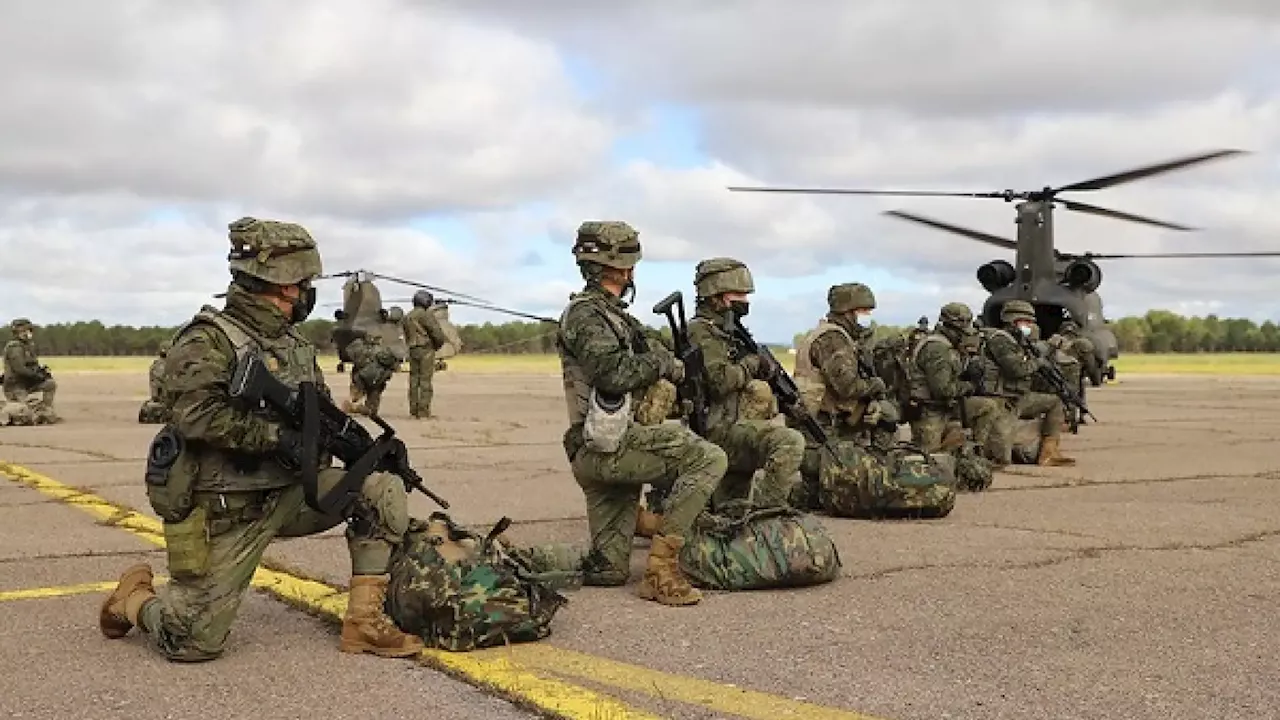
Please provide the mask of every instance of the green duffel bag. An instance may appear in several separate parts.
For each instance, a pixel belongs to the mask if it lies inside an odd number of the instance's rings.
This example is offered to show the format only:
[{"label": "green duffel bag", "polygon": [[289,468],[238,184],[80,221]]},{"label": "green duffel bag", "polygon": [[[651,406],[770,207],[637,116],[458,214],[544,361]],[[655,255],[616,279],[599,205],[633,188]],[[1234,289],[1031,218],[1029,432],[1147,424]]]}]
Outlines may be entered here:
[{"label": "green duffel bag", "polygon": [[825,512],[840,517],[866,518],[903,517],[940,518],[949,514],[954,507],[956,492],[956,480],[953,472],[947,472],[934,457],[925,455],[913,446],[901,444],[888,452],[863,446],[850,441],[834,442],[834,450],[839,461],[829,453],[824,453],[820,470],[820,502]]},{"label": "green duffel bag", "polygon": [[817,517],[789,507],[753,508],[744,501],[727,503],[714,514],[705,512],[700,515],[679,556],[680,569],[693,585],[703,588],[730,591],[806,586],[829,582],[839,575],[841,564],[835,544]]}]

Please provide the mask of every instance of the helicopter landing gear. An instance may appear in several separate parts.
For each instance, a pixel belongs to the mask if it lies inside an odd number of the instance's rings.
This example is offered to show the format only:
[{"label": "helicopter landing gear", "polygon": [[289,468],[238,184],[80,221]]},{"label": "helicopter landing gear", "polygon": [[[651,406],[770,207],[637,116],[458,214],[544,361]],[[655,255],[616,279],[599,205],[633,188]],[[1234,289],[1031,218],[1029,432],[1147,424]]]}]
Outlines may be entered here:
[{"label": "helicopter landing gear", "polygon": [[1116,370],[1114,365],[1109,365],[1105,372],[1105,376],[1107,380],[1114,382],[1116,378]]}]

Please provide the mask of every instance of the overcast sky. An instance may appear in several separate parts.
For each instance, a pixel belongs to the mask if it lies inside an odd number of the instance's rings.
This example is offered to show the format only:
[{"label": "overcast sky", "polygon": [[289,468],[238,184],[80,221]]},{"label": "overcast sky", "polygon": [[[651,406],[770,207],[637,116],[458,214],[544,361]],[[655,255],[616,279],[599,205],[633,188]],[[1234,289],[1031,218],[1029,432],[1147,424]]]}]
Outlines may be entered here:
[{"label": "overcast sky", "polygon": [[[689,291],[696,260],[726,253],[747,261],[757,278],[751,322],[763,339],[786,340],[821,315],[830,283],[862,280],[877,290],[880,321],[904,324],[954,299],[981,306],[976,266],[1009,253],[881,215],[898,207],[1012,237],[1014,208],[998,200],[787,196],[730,193],[726,184],[824,185],[985,191],[1058,185],[1209,149],[1239,147],[1253,154],[1074,198],[1205,228],[1181,233],[1058,211],[1058,248],[1066,251],[1125,252],[1280,249],[1280,3],[1248,0],[970,0],[960,3],[893,0],[595,1],[253,0],[11,0],[0,12],[0,305],[40,323],[96,318],[109,322],[177,325],[226,286],[226,224],[243,215],[300,221],[318,238],[327,271],[364,268],[436,284],[537,313],[555,315],[580,282],[569,251],[577,224],[586,219],[626,219],[640,231],[646,258],[638,270],[638,316],[657,324],[648,308],[673,288]],[[1152,309],[1280,319],[1279,260],[1109,260],[1101,292],[1110,318]],[[327,282],[320,301],[339,299],[339,281]],[[469,310],[459,320],[504,319]]]}]

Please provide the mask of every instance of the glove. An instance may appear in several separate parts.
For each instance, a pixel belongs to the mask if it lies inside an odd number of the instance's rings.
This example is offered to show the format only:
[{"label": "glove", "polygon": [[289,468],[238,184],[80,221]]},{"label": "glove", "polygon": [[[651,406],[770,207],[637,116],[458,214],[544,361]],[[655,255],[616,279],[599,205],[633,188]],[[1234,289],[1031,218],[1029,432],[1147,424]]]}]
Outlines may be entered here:
[{"label": "glove", "polygon": [[985,363],[980,357],[971,357],[959,375],[959,379],[966,381],[974,381],[982,377],[985,373]]},{"label": "glove", "polygon": [[867,378],[867,389],[866,394],[870,396],[884,395],[887,391],[887,387],[883,379],[876,377]]}]

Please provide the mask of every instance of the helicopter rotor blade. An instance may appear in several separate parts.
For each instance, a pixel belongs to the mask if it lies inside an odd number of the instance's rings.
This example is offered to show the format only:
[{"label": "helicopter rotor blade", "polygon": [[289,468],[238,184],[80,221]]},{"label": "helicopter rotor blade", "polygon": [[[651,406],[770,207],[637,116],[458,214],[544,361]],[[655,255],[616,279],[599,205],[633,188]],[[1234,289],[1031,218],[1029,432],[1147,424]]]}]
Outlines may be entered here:
[{"label": "helicopter rotor blade", "polygon": [[1105,176],[1061,186],[1053,190],[1053,194],[1065,191],[1097,190],[1172,171],[1216,159],[1248,153],[1246,151],[1235,149],[1223,149],[1172,160],[1157,164],[1145,166]]},{"label": "helicopter rotor blade", "polygon": [[[455,298],[441,298],[437,302],[452,305],[460,305],[498,312],[544,322],[558,323],[559,321],[553,318],[526,313],[494,305],[473,303]],[[385,301],[390,303],[403,302],[411,302],[411,299],[394,299]]]},{"label": "helicopter rotor blade", "polygon": [[1196,231],[1198,228],[1178,224],[1109,209],[1085,203],[1058,198],[1054,198],[1054,202],[1058,203],[1068,210],[1106,217],[1181,231]]},{"label": "helicopter rotor blade", "polygon": [[1011,196],[1009,191],[976,193],[941,191],[877,190],[829,188],[767,187],[728,186],[727,190],[735,192],[759,192],[782,193],[813,194],[869,195],[888,196],[941,197],[1005,198]]},{"label": "helicopter rotor blade", "polygon": [[891,210],[883,214],[924,225],[963,236],[973,240],[1010,250],[1017,251],[1017,243],[1012,240],[987,233],[935,220],[922,216],[898,210]]},{"label": "helicopter rotor blade", "polygon": [[1166,259],[1189,258],[1232,258],[1255,257],[1280,257],[1280,251],[1258,251],[1254,252],[1213,252],[1126,254],[1101,254],[1089,253],[1064,255],[1068,258],[1077,258],[1093,260],[1128,259]]}]

